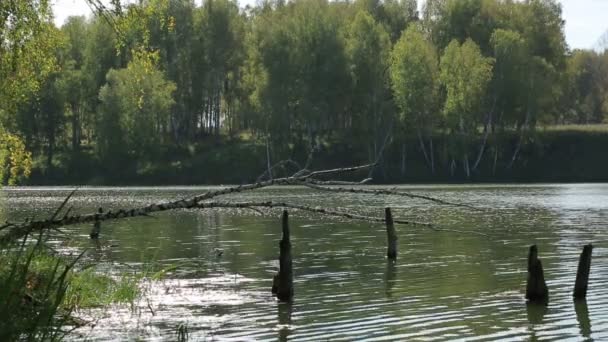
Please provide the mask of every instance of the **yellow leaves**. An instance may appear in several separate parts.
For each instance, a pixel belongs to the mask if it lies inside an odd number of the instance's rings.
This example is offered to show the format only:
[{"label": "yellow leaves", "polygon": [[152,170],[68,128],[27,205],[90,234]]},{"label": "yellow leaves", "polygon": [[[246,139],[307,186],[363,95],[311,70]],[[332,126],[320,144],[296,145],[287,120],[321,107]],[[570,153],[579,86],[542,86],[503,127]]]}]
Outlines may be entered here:
[{"label": "yellow leaves", "polygon": [[7,183],[10,185],[15,185],[20,181],[30,176],[32,167],[32,157],[31,152],[27,151],[24,142],[16,135],[4,132],[0,134],[0,175],[2,183]]},{"label": "yellow leaves", "polygon": [[175,21],[175,17],[171,16],[170,15],[169,20],[167,27],[169,32],[174,32],[175,30],[175,25],[176,25]]},{"label": "yellow leaves", "polygon": [[133,60],[129,64],[128,68],[132,70],[136,68],[140,68],[147,74],[153,73],[157,68],[157,66],[160,60],[160,56],[158,50],[151,51],[147,50],[143,47],[139,47],[132,50]]}]

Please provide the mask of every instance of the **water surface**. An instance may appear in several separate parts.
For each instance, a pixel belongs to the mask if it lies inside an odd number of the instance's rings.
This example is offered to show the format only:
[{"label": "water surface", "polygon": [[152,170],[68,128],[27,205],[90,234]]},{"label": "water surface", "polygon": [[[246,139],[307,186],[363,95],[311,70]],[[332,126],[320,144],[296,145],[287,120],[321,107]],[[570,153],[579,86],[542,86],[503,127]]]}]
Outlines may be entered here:
[{"label": "water surface", "polygon": [[[99,272],[142,270],[149,259],[166,266],[179,266],[162,280],[145,283],[145,295],[135,307],[119,306],[109,313],[83,312],[83,316],[95,321],[95,326],[78,329],[70,338],[91,340],[174,339],[178,325],[187,326],[191,340],[426,340],[608,340],[608,232],[608,184],[544,185],[425,186],[399,187],[404,190],[470,204],[483,210],[444,206],[401,197],[318,193],[302,188],[275,188],[224,197],[230,201],[276,200],[349,210],[380,217],[388,205],[396,218],[436,223],[440,228],[481,233],[485,235],[433,230],[424,227],[398,226],[399,254],[396,264],[386,262],[386,234],[383,225],[350,221],[293,211],[291,217],[295,280],[294,304],[278,304],[270,292],[272,277],[276,271],[280,230],[279,211],[225,210],[183,210],[103,224],[100,247],[88,240],[90,225],[64,228],[69,240],[56,240],[55,247],[67,253],[89,247],[86,260],[96,262]],[[192,187],[132,188],[85,188],[78,191],[71,202],[75,212],[90,212],[100,206],[106,209],[128,208],[193,196],[210,188]],[[15,220],[28,217],[45,218],[61,203],[71,188],[4,188],[5,217]],[[527,248],[532,244],[537,244],[550,291],[549,307],[528,307],[524,299]],[[573,303],[572,293],[579,253],[586,242],[595,244],[587,302]]]}]

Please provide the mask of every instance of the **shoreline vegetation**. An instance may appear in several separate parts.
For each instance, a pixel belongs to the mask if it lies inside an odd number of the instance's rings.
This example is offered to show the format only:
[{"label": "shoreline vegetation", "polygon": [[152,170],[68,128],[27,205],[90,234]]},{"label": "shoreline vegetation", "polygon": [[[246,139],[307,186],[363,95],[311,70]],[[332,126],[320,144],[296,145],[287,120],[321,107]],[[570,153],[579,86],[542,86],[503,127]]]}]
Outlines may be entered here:
[{"label": "shoreline vegetation", "polygon": [[23,339],[53,341],[61,340],[74,329],[92,324],[80,318],[86,310],[96,308],[108,308],[114,304],[132,305],[143,294],[141,284],[144,280],[144,273],[136,274],[119,274],[109,275],[95,270],[95,264],[82,260],[86,250],[79,255],[63,255],[56,252],[48,245],[46,232],[42,232],[35,237],[28,235],[13,243],[4,243],[0,245],[0,340],[10,341]]},{"label": "shoreline vegetation", "polygon": [[[608,49],[571,49],[566,42],[561,4],[555,0],[427,0],[421,7],[416,0],[348,1],[306,0],[268,0],[244,7],[234,0],[172,0],[114,1],[107,8],[96,0],[80,0],[90,5],[95,14],[90,17],[70,17],[58,28],[53,22],[53,9],[49,1],[33,0],[20,6],[0,5],[0,41],[0,181],[5,184],[238,184],[251,181],[280,160],[291,161],[281,166],[294,169],[308,160],[309,151],[315,151],[312,166],[317,169],[379,162],[371,175],[376,183],[465,182],[573,182],[606,181],[603,152],[608,110]],[[290,172],[276,167],[277,176]]]},{"label": "shoreline vegetation", "polygon": [[[608,125],[562,125],[542,128],[527,136],[512,167],[507,167],[520,138],[515,134],[503,134],[501,140],[489,140],[478,169],[467,177],[461,161],[456,161],[452,168],[446,150],[450,143],[445,134],[437,134],[433,139],[435,143],[435,173],[432,173],[415,137],[393,141],[386,146],[382,158],[372,174],[373,182],[377,184],[439,183],[481,183],[608,182],[608,173],[605,172],[608,158],[603,151],[603,146],[608,146]],[[165,147],[157,159],[144,162],[133,160],[124,163],[120,173],[111,172],[91,153],[84,149],[75,157],[68,151],[58,151],[50,171],[44,161],[35,159],[31,177],[24,185],[205,185],[238,184],[250,182],[260,176],[260,170],[265,170],[268,163],[266,145],[251,138],[241,137],[227,137],[221,142],[214,141],[182,147]],[[369,154],[349,144],[328,141],[320,144],[314,155],[312,163],[313,168],[324,169],[370,161]],[[292,145],[287,149],[279,150],[271,149],[270,164],[280,161],[288,160],[293,162],[273,168],[273,176],[278,177],[295,170],[307,159],[307,150]],[[471,141],[471,150],[477,148],[481,141]]]}]

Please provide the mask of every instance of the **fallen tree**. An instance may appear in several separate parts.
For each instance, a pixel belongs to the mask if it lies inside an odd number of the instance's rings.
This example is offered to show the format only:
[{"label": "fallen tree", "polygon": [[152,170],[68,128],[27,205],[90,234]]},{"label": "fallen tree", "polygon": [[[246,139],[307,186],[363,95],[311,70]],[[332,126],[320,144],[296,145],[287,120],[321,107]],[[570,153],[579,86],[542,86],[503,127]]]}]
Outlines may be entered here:
[{"label": "fallen tree", "polygon": [[[473,208],[467,205],[451,202],[428,196],[420,195],[393,189],[373,189],[360,187],[370,182],[371,178],[365,178],[358,182],[349,182],[341,180],[322,180],[328,177],[370,169],[375,164],[367,164],[359,166],[315,171],[301,170],[288,177],[272,178],[271,174],[267,175],[269,179],[253,183],[213,190],[192,197],[169,202],[152,204],[144,207],[123,209],[79,215],[71,214],[71,206],[64,211],[75,190],[70,193],[50,218],[43,220],[26,220],[22,222],[7,222],[0,227],[0,244],[16,241],[29,234],[49,229],[58,229],[65,226],[144,216],[149,216],[155,213],[171,210],[184,209],[239,208],[255,208],[259,207],[276,208],[287,208],[311,212],[319,214],[378,223],[386,222],[383,217],[373,217],[361,215],[356,213],[302,205],[295,203],[265,201],[255,202],[246,202],[210,201],[222,196],[249,191],[277,185],[300,185],[319,191],[359,194],[392,195],[428,201],[435,204]],[[406,220],[394,219],[395,224],[415,225],[438,230],[442,230],[431,223]]]}]

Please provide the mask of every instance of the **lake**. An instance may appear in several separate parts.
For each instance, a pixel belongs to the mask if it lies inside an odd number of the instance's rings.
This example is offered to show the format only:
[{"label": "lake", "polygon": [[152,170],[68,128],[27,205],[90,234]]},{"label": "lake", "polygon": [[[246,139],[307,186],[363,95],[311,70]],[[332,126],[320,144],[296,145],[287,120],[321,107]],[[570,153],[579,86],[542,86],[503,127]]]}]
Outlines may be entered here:
[{"label": "lake", "polygon": [[[53,241],[54,247],[67,254],[87,249],[86,260],[96,262],[99,272],[140,271],[152,260],[163,267],[177,266],[161,279],[144,283],[144,297],[133,307],[116,305],[111,311],[88,310],[80,313],[96,325],[78,329],[70,338],[92,340],[173,340],[180,325],[186,326],[191,340],[287,340],[310,341],[339,340],[564,340],[608,340],[608,184],[547,185],[456,185],[402,186],[398,189],[471,205],[482,210],[440,205],[402,197],[324,193],[297,187],[271,188],[223,197],[234,202],[268,199],[346,210],[383,217],[383,207],[391,207],[395,218],[434,223],[441,229],[462,231],[438,231],[418,226],[397,225],[400,252],[396,263],[386,262],[386,233],[385,226],[294,211],[290,211],[296,293],[292,304],[277,303],[270,291],[273,276],[278,267],[278,245],[280,238],[280,210],[181,210],[103,224],[99,246],[88,238],[91,226],[74,226],[63,229],[68,237]],[[100,206],[106,209],[130,208],[192,196],[211,188],[207,187],[115,188],[81,188],[70,202],[76,212],[91,212]],[[3,188],[4,217],[14,220],[30,217],[45,218],[56,209],[71,189],[56,187]],[[527,306],[524,299],[528,246],[537,243],[551,297],[548,307]],[[572,293],[579,255],[586,243],[594,243],[590,283],[586,302],[573,302]]]}]

